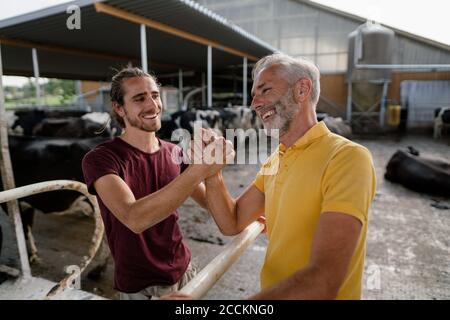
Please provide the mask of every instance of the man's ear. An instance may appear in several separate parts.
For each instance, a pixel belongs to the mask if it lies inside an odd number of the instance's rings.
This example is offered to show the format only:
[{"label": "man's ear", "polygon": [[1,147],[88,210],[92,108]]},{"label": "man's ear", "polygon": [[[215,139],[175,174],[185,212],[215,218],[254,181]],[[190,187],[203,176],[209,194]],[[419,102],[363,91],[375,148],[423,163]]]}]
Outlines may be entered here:
[{"label": "man's ear", "polygon": [[302,78],[297,81],[294,85],[294,96],[295,102],[300,103],[302,103],[310,99],[312,88],[312,83],[310,79],[306,78]]},{"label": "man's ear", "polygon": [[123,106],[119,105],[120,104],[116,102],[112,102],[112,107],[117,114],[122,117],[125,115],[123,108]]}]

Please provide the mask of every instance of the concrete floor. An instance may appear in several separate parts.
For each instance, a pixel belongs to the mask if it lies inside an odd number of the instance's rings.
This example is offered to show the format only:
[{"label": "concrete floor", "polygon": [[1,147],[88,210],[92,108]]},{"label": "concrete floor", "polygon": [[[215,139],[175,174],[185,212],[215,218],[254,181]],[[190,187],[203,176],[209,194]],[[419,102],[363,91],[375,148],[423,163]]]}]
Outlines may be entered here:
[{"label": "concrete floor", "polygon": [[[364,299],[450,299],[450,209],[436,209],[431,205],[438,202],[450,208],[450,199],[442,199],[414,192],[384,180],[383,176],[387,162],[396,150],[411,145],[425,154],[450,159],[449,141],[435,141],[429,138],[418,136],[411,136],[394,141],[392,138],[355,140],[370,149],[373,155],[377,174],[378,184],[377,195],[370,212],[364,292]],[[32,266],[34,275],[56,281],[62,278],[64,266],[77,263],[85,252],[93,227],[91,219],[81,215],[66,216],[62,217],[43,215],[35,220],[35,235],[42,261]],[[267,240],[262,234],[208,293],[205,299],[242,299],[259,291],[259,272],[263,262]],[[186,239],[193,253],[193,262],[201,268],[223,250],[223,245],[232,239],[221,235],[211,217],[203,210],[199,209],[193,201],[189,200],[180,209],[180,223]],[[257,165],[235,165],[226,168],[224,176],[232,194],[237,195],[252,181],[258,169]],[[81,279],[83,289],[115,300],[117,295],[112,288],[113,276],[113,264],[109,263],[105,276],[98,281],[93,281],[86,278]],[[12,257],[13,247],[4,248],[0,262],[14,263]],[[11,244],[11,239],[5,242]]]},{"label": "concrete floor", "polygon": [[[450,162],[450,142],[438,141],[422,137],[408,137],[396,142],[387,140],[358,141],[370,149],[373,155],[377,174],[378,185],[376,197],[371,209],[367,245],[366,271],[366,284],[363,298],[370,299],[450,299],[450,209],[442,210],[431,206],[438,202],[450,208],[450,199],[445,199],[422,194],[409,190],[399,185],[393,184],[383,178],[385,167],[393,153],[399,148],[413,146],[424,155],[438,156]],[[370,285],[370,276],[374,274],[380,274],[380,287]]]}]

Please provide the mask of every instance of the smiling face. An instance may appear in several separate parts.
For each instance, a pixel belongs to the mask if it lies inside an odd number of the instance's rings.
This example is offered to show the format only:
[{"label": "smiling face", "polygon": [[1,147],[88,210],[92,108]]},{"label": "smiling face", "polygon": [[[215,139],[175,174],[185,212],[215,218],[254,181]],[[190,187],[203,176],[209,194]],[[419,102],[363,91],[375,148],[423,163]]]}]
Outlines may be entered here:
[{"label": "smiling face", "polygon": [[252,90],[253,101],[251,105],[261,119],[266,130],[277,129],[279,130],[280,137],[289,131],[292,121],[300,110],[299,105],[295,102],[293,94],[294,94],[287,81],[282,78],[275,65],[262,70],[255,78]]},{"label": "smiling face", "polygon": [[133,127],[146,132],[157,132],[161,127],[161,123],[162,103],[158,86],[152,78],[143,76],[145,77],[135,77],[129,78],[123,81],[122,85],[124,92],[124,102],[123,106],[114,106],[117,112],[123,119],[125,123],[125,129],[129,127]]}]

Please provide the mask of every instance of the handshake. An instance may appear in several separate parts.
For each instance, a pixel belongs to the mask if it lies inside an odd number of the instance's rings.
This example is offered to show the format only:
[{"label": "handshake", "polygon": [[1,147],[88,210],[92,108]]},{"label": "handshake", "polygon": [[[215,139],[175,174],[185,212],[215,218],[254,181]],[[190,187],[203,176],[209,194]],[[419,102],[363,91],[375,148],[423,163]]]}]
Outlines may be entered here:
[{"label": "handshake", "polygon": [[187,151],[188,162],[195,168],[200,171],[199,173],[205,178],[211,177],[217,173],[228,164],[233,163],[235,155],[235,153],[232,142],[217,134],[211,129],[207,129],[201,128],[199,132],[201,134],[194,134],[194,139],[190,141],[190,144]]}]

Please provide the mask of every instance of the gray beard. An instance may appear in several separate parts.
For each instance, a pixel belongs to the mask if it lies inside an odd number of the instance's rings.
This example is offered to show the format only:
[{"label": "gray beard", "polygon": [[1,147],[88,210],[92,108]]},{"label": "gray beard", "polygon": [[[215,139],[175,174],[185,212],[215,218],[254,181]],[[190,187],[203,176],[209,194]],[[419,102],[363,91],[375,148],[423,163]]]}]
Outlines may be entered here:
[{"label": "gray beard", "polygon": [[276,111],[275,118],[270,121],[269,123],[263,122],[264,126],[268,133],[270,133],[270,130],[279,130],[279,134],[280,136],[284,134],[289,131],[291,125],[294,118],[300,110],[298,106],[295,102],[292,96],[292,89],[289,89],[287,93],[275,102],[269,105],[269,107],[275,107]]}]

